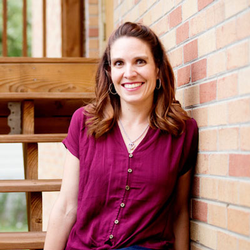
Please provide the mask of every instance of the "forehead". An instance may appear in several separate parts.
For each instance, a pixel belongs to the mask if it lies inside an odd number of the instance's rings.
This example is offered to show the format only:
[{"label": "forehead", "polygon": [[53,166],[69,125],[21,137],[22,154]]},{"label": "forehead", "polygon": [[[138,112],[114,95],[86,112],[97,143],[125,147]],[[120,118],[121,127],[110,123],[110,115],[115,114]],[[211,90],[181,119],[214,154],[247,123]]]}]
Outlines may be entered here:
[{"label": "forehead", "polygon": [[133,37],[127,37],[123,36],[125,37],[118,38],[111,46],[110,54],[111,58],[118,57],[130,56],[145,55],[149,57],[153,57],[151,50],[148,44],[145,42],[137,38]]}]

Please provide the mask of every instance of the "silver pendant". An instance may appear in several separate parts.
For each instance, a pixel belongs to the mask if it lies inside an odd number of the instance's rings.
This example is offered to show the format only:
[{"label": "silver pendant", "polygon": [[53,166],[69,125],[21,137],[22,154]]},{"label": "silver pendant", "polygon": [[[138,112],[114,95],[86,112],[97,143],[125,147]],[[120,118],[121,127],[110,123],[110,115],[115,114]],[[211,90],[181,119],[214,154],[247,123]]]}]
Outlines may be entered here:
[{"label": "silver pendant", "polygon": [[128,144],[129,151],[130,151],[134,150],[135,146],[136,145],[132,142]]}]

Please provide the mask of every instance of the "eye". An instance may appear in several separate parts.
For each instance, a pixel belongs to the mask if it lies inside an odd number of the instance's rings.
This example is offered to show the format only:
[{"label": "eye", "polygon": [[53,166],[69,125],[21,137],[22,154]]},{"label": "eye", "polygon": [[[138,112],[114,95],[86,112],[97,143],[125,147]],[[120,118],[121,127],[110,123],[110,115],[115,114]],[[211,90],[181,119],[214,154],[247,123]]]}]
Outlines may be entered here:
[{"label": "eye", "polygon": [[118,67],[123,65],[123,62],[119,60],[120,61],[115,61],[114,64],[114,66],[118,66]]},{"label": "eye", "polygon": [[142,65],[146,64],[146,61],[143,59],[137,59],[136,62],[138,65]]}]

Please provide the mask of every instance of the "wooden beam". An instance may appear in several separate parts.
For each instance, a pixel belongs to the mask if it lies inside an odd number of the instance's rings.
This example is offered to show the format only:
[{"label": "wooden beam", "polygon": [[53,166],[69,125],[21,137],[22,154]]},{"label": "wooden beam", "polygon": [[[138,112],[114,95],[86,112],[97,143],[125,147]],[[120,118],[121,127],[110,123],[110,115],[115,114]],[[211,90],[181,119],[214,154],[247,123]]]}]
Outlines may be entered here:
[{"label": "wooden beam", "polygon": [[84,20],[83,16],[84,12],[84,7],[83,2],[85,1],[79,0],[61,0],[62,15],[61,23],[62,21],[62,56],[65,57],[84,57],[83,52],[84,48],[83,43]]},{"label": "wooden beam", "polygon": [[44,232],[20,232],[16,233],[10,232],[12,233],[0,233],[0,249],[43,249],[45,238],[46,233]]},{"label": "wooden beam", "polygon": [[61,184],[61,180],[55,179],[45,179],[41,180],[42,179],[38,180],[0,180],[0,192],[43,192],[60,191]]},{"label": "wooden beam", "polygon": [[33,134],[28,135],[24,135],[0,135],[0,143],[23,143],[21,142],[28,143],[37,143],[54,142],[60,142],[68,135],[66,134],[37,134],[31,135]]}]

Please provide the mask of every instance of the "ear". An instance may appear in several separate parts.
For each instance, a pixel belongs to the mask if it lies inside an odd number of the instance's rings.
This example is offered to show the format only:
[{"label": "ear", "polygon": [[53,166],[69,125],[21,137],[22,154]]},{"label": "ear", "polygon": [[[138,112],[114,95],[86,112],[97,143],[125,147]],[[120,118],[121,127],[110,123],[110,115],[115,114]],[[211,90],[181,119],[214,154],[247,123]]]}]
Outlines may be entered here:
[{"label": "ear", "polygon": [[160,70],[158,67],[156,70],[157,77],[159,78],[159,74]]}]

